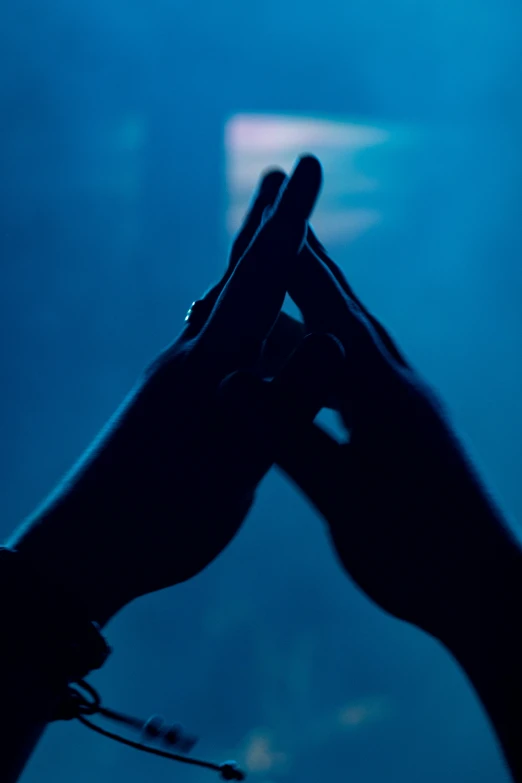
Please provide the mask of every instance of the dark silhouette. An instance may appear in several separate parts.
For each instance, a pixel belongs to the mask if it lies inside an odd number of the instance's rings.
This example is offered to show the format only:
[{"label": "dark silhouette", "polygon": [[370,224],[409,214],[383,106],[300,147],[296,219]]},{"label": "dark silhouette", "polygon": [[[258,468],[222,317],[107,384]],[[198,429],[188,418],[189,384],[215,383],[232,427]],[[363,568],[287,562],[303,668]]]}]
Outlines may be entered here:
[{"label": "dark silhouette", "polygon": [[[516,781],[522,781],[522,757],[518,748],[522,679],[519,669],[521,643],[516,614],[522,590],[521,550],[513,534],[481,484],[434,397],[408,365],[383,327],[363,306],[307,225],[321,185],[321,167],[314,157],[304,157],[288,179],[282,171],[267,174],[236,242],[225,277],[192,307],[182,333],[152,365],[77,467],[7,543],[18,555],[1,565],[4,595],[8,595],[2,652],[5,678],[2,706],[3,738],[0,778],[7,783],[16,781],[66,686],[104,659],[70,668],[62,649],[90,646],[85,630],[93,621],[101,626],[136,597],[192,578],[214,560],[234,537],[252,504],[255,487],[276,460],[326,518],[341,563],[369,597],[390,613],[435,635],[462,664],[488,711]],[[341,445],[311,422],[325,404],[338,410],[351,437]],[[304,326],[280,313],[287,290],[303,312]],[[31,573],[31,585],[24,586],[24,574]]]}]

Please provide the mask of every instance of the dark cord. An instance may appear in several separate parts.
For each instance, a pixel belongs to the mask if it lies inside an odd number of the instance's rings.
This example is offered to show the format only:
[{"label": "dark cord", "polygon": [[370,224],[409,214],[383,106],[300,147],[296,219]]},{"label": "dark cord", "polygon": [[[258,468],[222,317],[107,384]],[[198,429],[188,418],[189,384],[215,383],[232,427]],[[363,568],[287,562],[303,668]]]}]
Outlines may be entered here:
[{"label": "dark cord", "polygon": [[207,768],[218,772],[222,771],[220,765],[213,763],[191,758],[154,748],[146,745],[123,737],[98,726],[80,714],[77,718],[81,723],[94,731],[108,738],[119,742],[132,748],[146,752],[157,756],[192,765]]},{"label": "dark cord", "polygon": [[[155,748],[140,742],[134,741],[100,727],[86,717],[98,714],[112,720],[132,727],[142,731],[153,741],[160,740],[172,745],[177,745],[188,752],[195,743],[196,739],[184,735],[180,727],[172,727],[166,731],[163,727],[163,721],[157,717],[145,721],[123,714],[102,706],[100,697],[95,688],[84,680],[80,680],[73,686],[69,686],[67,695],[56,717],[63,719],[77,719],[86,727],[99,734],[127,746],[159,757],[218,772],[224,781],[243,781],[246,777],[234,761],[218,764]],[[81,691],[89,695],[90,701]]]}]

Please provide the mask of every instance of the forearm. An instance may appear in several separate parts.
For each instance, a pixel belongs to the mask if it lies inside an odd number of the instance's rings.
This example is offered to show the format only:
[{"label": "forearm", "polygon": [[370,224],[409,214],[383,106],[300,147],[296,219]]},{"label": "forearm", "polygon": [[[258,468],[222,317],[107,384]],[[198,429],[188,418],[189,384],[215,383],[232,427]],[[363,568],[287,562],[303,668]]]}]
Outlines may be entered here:
[{"label": "forearm", "polygon": [[[51,718],[63,688],[66,686],[66,680],[57,678],[42,666],[38,656],[38,649],[26,649],[26,656],[18,652],[14,655],[10,652],[9,628],[4,626],[0,656],[1,684],[0,721],[2,737],[2,752],[0,756],[0,779],[5,783],[13,783],[17,781]],[[4,595],[1,602],[10,601],[9,597]]]},{"label": "forearm", "polygon": [[0,598],[2,609],[2,638],[0,648],[0,719],[2,746],[0,757],[0,780],[4,783],[14,783],[19,777],[48,723],[55,718],[66,697],[68,684],[82,679],[89,671],[101,667],[110,651],[95,624],[90,619],[90,613],[62,581],[54,583],[52,568],[44,561],[38,562],[20,552],[2,547],[0,551]]},{"label": "forearm", "polygon": [[501,530],[502,556],[498,561],[498,566],[490,571],[490,560],[482,575],[477,587],[476,599],[463,620],[458,633],[453,632],[447,645],[464,669],[488,713],[514,779],[518,783],[522,783],[522,627],[521,621],[522,599],[522,552],[516,542],[507,540]]}]

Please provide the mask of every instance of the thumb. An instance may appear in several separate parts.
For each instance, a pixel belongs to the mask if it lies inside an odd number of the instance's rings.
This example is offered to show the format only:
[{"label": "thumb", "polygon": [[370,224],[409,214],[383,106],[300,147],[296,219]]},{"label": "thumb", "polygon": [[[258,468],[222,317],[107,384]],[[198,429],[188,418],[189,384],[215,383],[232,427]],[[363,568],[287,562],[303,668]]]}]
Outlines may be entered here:
[{"label": "thumb", "polygon": [[258,191],[255,196],[240,231],[234,241],[230,257],[229,266],[225,279],[231,275],[240,259],[250,244],[261,224],[266,211],[272,207],[278,196],[280,190],[287,177],[283,170],[274,169],[266,172],[261,181]]},{"label": "thumb", "polygon": [[347,459],[350,445],[341,444],[315,423],[305,423],[292,432],[292,437],[278,443],[275,454],[275,463],[295,484],[325,518],[329,521],[338,513],[342,495],[342,488],[348,479],[348,470]]},{"label": "thumb", "polygon": [[342,368],[343,351],[337,340],[329,335],[309,335],[296,350],[278,376],[271,382],[264,381],[247,372],[234,373],[222,382],[219,392],[219,404],[228,454],[233,460],[234,483],[238,482],[244,486],[258,483],[274,462],[276,453],[285,453],[289,444],[304,425],[310,424],[326,402]]}]

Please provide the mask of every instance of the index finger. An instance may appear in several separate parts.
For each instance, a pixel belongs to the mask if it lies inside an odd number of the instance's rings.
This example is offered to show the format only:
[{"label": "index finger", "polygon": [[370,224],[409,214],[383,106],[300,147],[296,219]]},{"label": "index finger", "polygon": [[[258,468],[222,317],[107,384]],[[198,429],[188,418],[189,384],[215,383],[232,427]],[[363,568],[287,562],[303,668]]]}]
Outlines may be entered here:
[{"label": "index finger", "polygon": [[255,234],[225,286],[200,337],[200,342],[221,361],[225,370],[239,366],[259,349],[273,326],[282,306],[299,250],[305,238],[307,222],[318,196],[322,179],[322,171],[318,160],[310,155],[300,159],[291,176],[285,181],[270,215]]},{"label": "index finger", "polygon": [[319,257],[328,268],[337,281],[340,286],[358,307],[372,325],[387,351],[399,364],[406,368],[409,366],[404,356],[402,355],[395,342],[387,330],[381,323],[368,309],[357,296],[341,270],[328,255],[325,249],[313,231],[309,226],[307,236],[307,243],[315,254]]},{"label": "index finger", "polygon": [[262,223],[265,210],[273,206],[278,196],[281,187],[286,178],[286,174],[278,169],[271,169],[264,174],[241,227],[233,242],[229,258],[228,267],[221,279],[208,290],[203,297],[193,303],[185,320],[186,324],[184,335],[191,339],[201,331],[213,310],[218,298],[233,272],[239,261],[250,244],[255,234]]},{"label": "index finger", "polygon": [[307,327],[312,331],[332,334],[339,338],[345,350],[349,368],[355,371],[354,376],[365,385],[365,381],[377,377],[390,358],[373,326],[364,313],[347,294],[331,271],[306,243],[300,252],[298,266],[289,286],[290,295],[303,314]]}]

